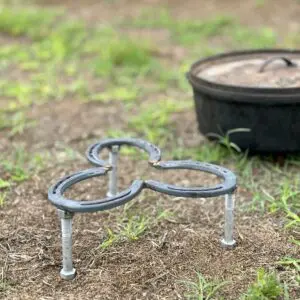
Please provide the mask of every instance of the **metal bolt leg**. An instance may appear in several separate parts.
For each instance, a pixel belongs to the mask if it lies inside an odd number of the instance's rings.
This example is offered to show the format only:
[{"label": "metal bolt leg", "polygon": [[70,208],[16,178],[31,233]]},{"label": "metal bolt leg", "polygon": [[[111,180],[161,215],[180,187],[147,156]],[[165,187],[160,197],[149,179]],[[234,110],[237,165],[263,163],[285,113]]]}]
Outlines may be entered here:
[{"label": "metal bolt leg", "polygon": [[235,246],[236,242],[233,238],[234,218],[234,195],[232,194],[228,194],[226,195],[225,196],[225,218],[224,233],[224,237],[221,241],[222,246],[227,248],[231,248]]},{"label": "metal bolt leg", "polygon": [[62,261],[63,267],[60,272],[61,279],[62,278],[66,280],[70,280],[74,279],[76,274],[76,270],[73,268],[72,257],[72,220],[73,214],[69,212],[58,210],[59,215],[61,220],[62,245]]},{"label": "metal bolt leg", "polygon": [[118,192],[117,187],[117,165],[119,149],[119,146],[112,146],[111,150],[109,154],[109,162],[112,167],[111,171],[109,173],[109,190],[107,194],[108,198],[109,197],[115,196]]}]

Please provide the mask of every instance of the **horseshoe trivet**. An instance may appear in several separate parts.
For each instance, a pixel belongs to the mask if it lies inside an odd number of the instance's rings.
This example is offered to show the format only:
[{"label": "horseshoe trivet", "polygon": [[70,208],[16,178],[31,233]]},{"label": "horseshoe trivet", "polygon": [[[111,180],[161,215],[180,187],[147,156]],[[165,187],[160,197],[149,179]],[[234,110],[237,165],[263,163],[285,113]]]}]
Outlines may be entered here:
[{"label": "horseshoe trivet", "polygon": [[[88,160],[97,167],[77,172],[63,178],[50,188],[48,192],[48,199],[57,207],[61,220],[62,242],[63,266],[60,274],[63,279],[72,280],[75,276],[76,272],[73,267],[72,256],[72,220],[74,213],[93,212],[107,210],[122,205],[136,197],[142,190],[147,188],[162,193],[170,195],[191,198],[206,197],[213,197],[225,195],[225,214],[224,237],[221,241],[222,247],[233,247],[236,243],[233,237],[234,215],[233,217],[234,203],[233,194],[236,188],[236,177],[234,173],[227,169],[213,164],[197,162],[189,160],[181,161],[161,161],[161,152],[158,147],[148,142],[138,139],[123,138],[121,139],[107,139],[92,145],[88,149],[86,154]],[[196,170],[213,174],[223,179],[223,182],[212,187],[181,187],[152,180],[135,180],[128,189],[120,192],[117,191],[117,160],[120,147],[124,145],[133,146],[139,148],[147,152],[149,156],[148,162],[153,167],[161,170],[174,169],[183,169]],[[92,201],[77,201],[65,198],[64,193],[68,188],[81,181],[94,177],[107,175],[109,172],[109,190],[106,198]],[[108,163],[100,158],[101,151],[106,148],[110,150]]]}]

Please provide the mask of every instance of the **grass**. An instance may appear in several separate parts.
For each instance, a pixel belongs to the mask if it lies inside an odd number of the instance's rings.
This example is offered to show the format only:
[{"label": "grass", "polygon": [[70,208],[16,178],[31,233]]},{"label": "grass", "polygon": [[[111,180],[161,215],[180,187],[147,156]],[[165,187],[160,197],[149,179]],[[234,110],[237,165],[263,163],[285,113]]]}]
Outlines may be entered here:
[{"label": "grass", "polygon": [[[66,161],[79,160],[86,161],[85,156],[84,158],[83,154],[71,147],[63,143],[57,142],[55,146],[55,152],[50,154],[49,152],[44,153],[40,153],[40,154],[35,156],[35,163],[39,165],[39,161],[42,157],[47,163],[49,161],[51,156],[55,156],[56,160],[57,163],[61,163]],[[40,168],[39,166],[40,169],[45,167],[43,161]]]},{"label": "grass", "polygon": [[214,133],[208,133],[207,136],[208,137],[212,138],[217,139],[218,143],[226,147],[230,152],[233,150],[234,150],[237,152],[241,152],[241,149],[235,143],[231,142],[231,135],[237,133],[246,133],[252,131],[248,128],[235,128],[237,129],[232,129],[227,131],[226,134],[222,135]]},{"label": "grass", "polygon": [[[23,45],[7,45],[0,51],[0,55],[3,59],[3,68],[7,69],[16,63],[22,73],[24,72],[26,80],[15,81],[10,79],[2,80],[0,96],[10,99],[2,111],[17,111],[18,113],[9,117],[0,111],[0,128],[11,128],[11,134],[20,134],[33,124],[24,118],[25,114],[21,109],[29,109],[30,105],[43,103],[53,100],[59,100],[69,95],[75,96],[93,101],[108,102],[115,100],[125,102],[128,106],[135,101],[142,89],[134,87],[136,77],[148,77],[157,78],[166,86],[168,82],[180,82],[169,72],[164,70],[155,57],[156,50],[154,46],[146,41],[136,40],[120,34],[112,27],[88,28],[84,23],[60,17],[62,12],[25,7],[14,9],[4,7],[0,19],[0,31],[10,35],[28,37],[34,40]],[[112,79],[119,86],[114,86],[102,93],[89,87],[88,83],[81,77],[80,72],[85,67],[87,74],[91,65],[94,74],[100,78]],[[89,63],[82,65],[81,60],[86,55],[90,55]],[[62,84],[60,79],[61,73],[68,77],[66,84]]]},{"label": "grass", "polygon": [[6,110],[10,111],[30,106],[34,101],[32,98],[32,96],[36,90],[33,84],[5,80],[0,83],[1,85],[1,96],[9,98],[16,99],[16,101],[12,101],[7,105]]},{"label": "grass", "polygon": [[230,16],[226,16],[220,15],[204,21],[200,20],[177,20],[172,17],[167,9],[163,9],[159,11],[155,10],[148,10],[144,12],[136,18],[130,21],[126,20],[125,25],[129,26],[133,26],[141,28],[165,28],[170,30],[173,40],[180,43],[184,45],[192,45],[198,43],[201,39],[206,38],[213,37],[221,34],[225,32],[226,28],[230,27],[234,21]]},{"label": "grass", "polygon": [[277,36],[273,29],[266,27],[264,28],[254,29],[241,26],[237,26],[233,29],[235,30],[230,31],[231,37],[234,45],[239,47],[241,44],[245,49],[250,48],[271,48],[276,46],[277,40]]},{"label": "grass", "polygon": [[32,104],[42,104],[50,100],[59,100],[68,94],[80,93],[85,92],[86,94],[86,87],[79,81],[74,81],[70,84],[66,85],[58,84],[58,79],[51,74],[43,74],[32,76],[30,83],[28,82],[18,82],[6,80],[0,83],[1,90],[0,95],[1,96],[10,100],[6,106],[2,111],[13,111],[20,110],[25,108],[29,108]]},{"label": "grass", "polygon": [[145,11],[139,16],[131,20],[127,20],[123,23],[127,26],[131,26],[141,28],[163,28],[170,31],[173,41],[184,46],[201,46],[203,49],[203,43],[210,43],[210,39],[217,36],[226,38],[227,41],[235,46],[246,48],[250,47],[255,48],[274,47],[277,41],[277,37],[275,33],[271,28],[265,27],[259,29],[249,28],[240,24],[238,21],[231,16],[225,15],[217,15],[205,20],[198,20],[196,19],[192,20],[182,19],[180,20],[173,18],[167,9],[156,10],[155,9]]},{"label": "grass", "polygon": [[5,7],[0,7],[0,31],[4,33],[8,34],[12,36],[26,36],[33,39],[40,39],[46,36],[50,33],[51,29],[56,18],[60,12],[52,10],[46,9],[44,10],[31,7],[21,8],[7,6]]},{"label": "grass", "polygon": [[172,136],[174,133],[172,132],[171,117],[173,113],[178,113],[183,111],[187,109],[191,106],[190,102],[186,103],[186,102],[175,101],[170,99],[158,101],[149,104],[137,115],[131,118],[128,124],[130,129],[135,130],[141,134],[147,140],[156,144],[162,145],[166,143],[167,140],[172,140]]},{"label": "grass", "polygon": [[[4,192],[3,194],[1,191],[0,196],[0,208],[4,206],[2,205],[4,205],[6,200],[6,195],[8,195]],[[0,180],[0,191],[1,189],[1,178]],[[9,184],[7,187],[7,185],[5,186],[4,184],[4,188],[9,187]]]},{"label": "grass", "polygon": [[69,60],[73,58],[77,54],[81,53],[82,49],[82,45],[84,42],[87,34],[87,30],[84,23],[76,21],[66,21],[58,25],[53,32],[50,33],[46,38],[39,42],[32,45],[32,50],[39,61],[49,61],[56,63],[60,62],[67,59]]},{"label": "grass", "polygon": [[169,153],[173,160],[174,159],[180,160],[191,159],[204,162],[217,163],[223,163],[226,158],[230,157],[231,153],[225,148],[219,144],[217,144],[213,142],[206,142],[194,148],[190,147],[189,148],[181,146],[182,147],[177,147]]},{"label": "grass", "polygon": [[101,46],[99,56],[95,60],[94,64],[95,74],[101,77],[106,76],[112,77],[117,79],[121,75],[125,72],[126,76],[137,76],[142,75],[147,72],[151,69],[154,61],[153,54],[154,50],[152,46],[147,42],[142,40],[140,41],[134,40],[128,37],[123,37],[119,36],[108,40]]},{"label": "grass", "polygon": [[15,63],[17,63],[28,62],[30,55],[28,51],[26,50],[26,46],[18,45],[20,44],[6,44],[1,47],[0,52],[0,56],[1,60],[2,68],[7,68],[10,64]]},{"label": "grass", "polygon": [[29,177],[29,172],[26,167],[26,155],[23,149],[16,149],[15,154],[14,152],[13,158],[9,159],[3,159],[1,162],[1,166],[6,174],[7,182],[21,182],[27,180]]},{"label": "grass", "polygon": [[114,40],[107,44],[107,48],[101,49],[100,61],[106,61],[110,62],[113,67],[123,66],[134,67],[134,68],[147,66],[151,61],[151,49],[149,45],[135,41],[134,41],[129,38],[122,38]]},{"label": "grass", "polygon": [[[209,19],[179,20],[172,16],[168,10],[150,10],[131,20],[125,20],[122,24],[104,25],[89,25],[70,18],[61,11],[42,8],[6,6],[0,9],[0,33],[8,38],[7,43],[0,48],[0,69],[7,75],[0,83],[1,110],[0,115],[0,131],[9,137],[16,136],[21,139],[24,131],[35,125],[34,120],[27,119],[27,112],[34,105],[57,101],[70,97],[79,99],[87,102],[92,101],[102,105],[114,105],[116,101],[125,107],[127,124],[120,131],[117,127],[106,131],[106,135],[112,137],[131,136],[144,138],[165,148],[173,159],[191,159],[222,164],[232,167],[238,175],[240,188],[250,193],[246,208],[262,214],[266,213],[273,214],[285,220],[285,227],[291,235],[292,245],[299,248],[299,240],[294,236],[299,227],[299,184],[292,179],[299,170],[299,156],[291,157],[283,167],[276,166],[269,158],[253,157],[240,153],[240,149],[231,140],[232,134],[241,134],[235,130],[218,135],[214,134],[217,143],[207,141],[196,147],[184,147],[177,135],[174,126],[173,118],[176,114],[192,109],[192,101],[186,101],[186,94],[191,92],[184,75],[193,61],[201,57],[231,49],[271,47],[278,45],[278,38],[274,30],[266,27],[260,28],[242,26],[233,16],[218,14]],[[5,204],[9,190],[43,169],[45,165],[44,157],[45,153],[26,153],[24,148],[12,150],[9,156],[0,155],[0,208]],[[130,214],[126,210],[115,228],[108,228],[106,237],[98,248],[106,249],[118,243],[139,240],[157,224],[164,214],[151,215],[140,211]],[[249,288],[243,299],[277,299],[273,297],[288,297],[288,291],[278,279],[276,274],[259,269],[256,281]],[[160,46],[151,41],[129,37],[125,32],[135,27],[166,29],[170,34],[170,40],[165,41],[171,49],[177,48],[186,50],[185,58],[173,59],[171,50],[165,54],[160,52]],[[223,283],[211,281],[198,272],[196,281],[187,281],[183,283],[187,290],[187,299],[221,299]],[[299,283],[299,258],[284,257],[278,263],[285,267],[290,277],[291,282]],[[79,157],[71,148],[66,148],[56,154],[59,161]],[[287,35],[285,39],[286,45],[300,46],[298,33]],[[139,159],[136,149],[123,147],[121,153]],[[0,291],[7,289],[10,285],[3,275],[0,279]],[[262,6],[265,1],[256,1],[256,6]]]},{"label": "grass", "polygon": [[230,17],[220,15],[222,16],[217,16],[207,20],[203,21],[189,21],[177,22],[172,35],[174,40],[175,41],[183,45],[194,45],[199,43],[202,39],[206,39],[221,35],[225,33],[227,28],[229,28],[233,23],[233,19]]},{"label": "grass", "polygon": [[0,280],[0,292],[5,292],[10,289],[11,286],[10,283],[5,280]]},{"label": "grass", "polygon": [[273,300],[279,299],[280,296],[283,296],[284,292],[283,286],[282,285],[275,274],[276,273],[268,273],[263,269],[259,269],[257,272],[257,277],[256,282],[252,284],[249,288],[247,292],[242,298],[244,300],[270,300],[275,299]]},{"label": "grass", "polygon": [[[290,270],[290,274],[291,273],[295,275],[291,278],[295,280],[295,285],[299,285],[300,283],[300,259],[291,257],[285,257],[280,261],[277,263],[283,266],[284,266]],[[300,241],[298,241],[298,247],[299,245]]]},{"label": "grass", "polygon": [[7,268],[6,261],[4,267],[1,268],[0,281],[0,293],[3,292],[5,292],[12,288],[13,284],[6,278],[6,270]]},{"label": "grass", "polygon": [[300,191],[299,193],[297,181],[296,184],[286,179],[279,187],[279,192],[271,194],[265,190],[263,190],[264,196],[262,199],[267,202],[267,206],[268,210],[272,213],[283,213],[286,219],[286,223],[285,227],[287,228],[296,227],[294,228],[300,227],[300,219],[298,214],[300,210],[299,199]]},{"label": "grass", "polygon": [[179,146],[175,149],[169,152],[173,159],[190,159],[220,164],[234,163],[239,174],[242,178],[248,180],[251,175],[251,166],[254,161],[258,161],[256,157],[249,158],[247,151],[243,153],[241,149],[237,145],[231,141],[231,135],[237,133],[244,133],[249,132],[249,129],[243,128],[239,128],[230,130],[223,135],[212,133],[207,134],[207,137],[213,138],[215,141],[207,140],[196,147],[188,147]]},{"label": "grass", "polygon": [[[0,55],[3,59],[3,68],[7,68],[14,63],[18,64],[21,71],[28,73],[29,78],[25,81],[12,81],[8,79],[1,82],[1,96],[11,99],[5,110],[20,110],[20,108],[27,108],[33,104],[46,102],[52,100],[59,100],[69,95],[100,102],[121,101],[129,105],[134,103],[141,89],[133,87],[137,80],[148,78],[153,81],[159,82],[160,90],[165,90],[169,85],[178,86],[183,90],[187,90],[187,84],[182,70],[179,74],[176,67],[168,71],[169,66],[161,64],[157,56],[158,50],[153,43],[143,40],[137,40],[120,33],[112,27],[104,26],[97,28],[88,28],[84,23],[65,18],[62,11],[24,7],[3,7],[0,16],[0,31],[13,36],[23,36],[34,41],[23,45],[7,45],[0,51]],[[272,33],[267,30],[258,35],[250,30],[236,25],[236,21],[232,17],[222,15],[206,20],[179,21],[173,18],[167,10],[157,11],[151,10],[132,21],[131,25],[142,27],[164,27],[172,31],[172,35],[176,42],[186,44],[197,42],[199,36],[208,39],[217,35],[227,34],[227,30],[233,30],[231,36],[238,44],[242,38],[254,44],[256,39],[260,41],[272,39]],[[86,55],[91,55],[92,69],[96,76],[112,80],[117,86],[102,92],[91,89],[88,85],[80,76],[79,68],[82,58]],[[24,112],[12,116],[4,125],[0,122],[1,128],[10,127],[12,134],[21,133],[33,124],[24,119]],[[154,127],[153,134],[147,129],[146,135],[153,141],[159,136],[158,129]],[[63,73],[68,77],[68,84],[60,83],[59,75]],[[0,111],[0,119],[6,118]],[[160,121],[164,118],[154,117]],[[90,66],[89,62],[84,68]]]},{"label": "grass", "polygon": [[107,230],[107,238],[100,244],[100,248],[102,249],[106,249],[116,243],[122,241],[126,240],[127,241],[135,241],[139,239],[145,232],[149,227],[150,219],[144,216],[132,216],[126,220],[122,220],[122,222],[120,226],[119,232],[113,232],[109,227]]},{"label": "grass", "polygon": [[[24,119],[24,112],[19,110],[26,108],[27,110],[31,105],[39,103],[44,103],[50,100],[58,100],[69,94],[82,96],[86,96],[88,92],[88,88],[79,76],[78,62],[83,50],[82,44],[83,44],[87,34],[87,29],[84,23],[71,20],[67,18],[59,18],[63,12],[54,10],[19,6],[9,7],[10,6],[1,8],[0,15],[0,32],[13,36],[28,38],[30,39],[18,44],[6,45],[1,49],[0,54],[2,61],[2,67],[8,70],[12,67],[18,68],[19,72],[23,75],[21,80],[12,80],[8,78],[0,82],[1,89],[0,96],[10,99],[0,112],[0,124],[1,128],[12,128],[12,134],[21,133],[31,124]],[[60,77],[64,70],[65,66],[62,62],[73,61],[77,61],[74,73],[69,72],[67,85],[60,83]],[[8,117],[3,111],[17,111],[17,113]]]},{"label": "grass", "polygon": [[187,291],[185,295],[186,299],[193,300],[204,300],[223,299],[219,297],[218,298],[219,292],[223,286],[227,284],[226,282],[219,282],[207,280],[201,273],[197,272],[196,273],[197,277],[197,281],[180,281],[180,284],[181,283],[186,287]]},{"label": "grass", "polygon": [[136,87],[133,87],[122,86],[118,87],[112,87],[108,88],[105,92],[100,93],[96,93],[91,96],[91,100],[100,102],[105,103],[116,101],[120,102],[124,102],[126,104],[130,107],[136,102],[141,93],[141,89]]},{"label": "grass", "polygon": [[[5,180],[0,178],[0,189],[5,189],[9,187],[10,187],[10,185],[9,181]],[[2,197],[4,198],[3,194]],[[3,202],[2,200],[1,202]]]},{"label": "grass", "polygon": [[19,134],[19,135],[23,133],[26,129],[31,127],[34,126],[35,122],[31,120],[28,119],[22,111],[18,111],[18,112],[11,114],[8,117],[7,114],[0,113],[0,129],[4,129],[9,128],[10,130],[10,134],[8,135],[13,136]]},{"label": "grass", "polygon": [[255,2],[255,6],[258,8],[260,8],[264,6],[265,4],[265,0],[256,0]]},{"label": "grass", "polygon": [[5,157],[1,157],[0,166],[0,175],[4,174],[6,176],[2,180],[2,188],[8,187],[13,183],[19,183],[24,181],[30,178],[34,174],[43,168],[46,162],[46,158],[44,154],[36,153],[29,153],[25,151],[22,147],[18,147],[14,149],[14,150],[10,158]]},{"label": "grass", "polygon": [[[287,165],[291,162],[287,160],[286,165],[282,168],[277,165],[269,158],[265,157],[254,156],[248,157],[247,152],[243,154],[238,146],[231,142],[231,135],[237,133],[242,134],[250,131],[244,128],[230,130],[225,134],[221,135],[213,133],[207,135],[216,139],[219,144],[210,143],[206,143],[198,148],[185,150],[177,149],[173,152],[173,156],[180,159],[190,157],[197,160],[220,163],[224,163],[228,162],[234,163],[239,176],[239,184],[252,193],[253,197],[249,207],[257,211],[275,213],[280,213],[284,215],[286,221],[285,228],[299,228],[300,224],[299,211],[300,211],[299,198],[299,186],[298,181],[293,180],[293,174],[286,173]],[[254,174],[254,170],[259,171],[259,174]],[[279,179],[278,175],[282,176]]]},{"label": "grass", "polygon": [[105,240],[99,245],[100,249],[104,250],[118,243],[126,241],[133,242],[131,241],[136,241],[145,234],[148,230],[154,226],[160,221],[168,217],[170,212],[166,211],[162,211],[153,216],[143,214],[129,213],[129,208],[133,204],[127,204],[124,208],[124,213],[123,217],[119,221],[117,230],[113,230],[107,227],[107,232]]}]

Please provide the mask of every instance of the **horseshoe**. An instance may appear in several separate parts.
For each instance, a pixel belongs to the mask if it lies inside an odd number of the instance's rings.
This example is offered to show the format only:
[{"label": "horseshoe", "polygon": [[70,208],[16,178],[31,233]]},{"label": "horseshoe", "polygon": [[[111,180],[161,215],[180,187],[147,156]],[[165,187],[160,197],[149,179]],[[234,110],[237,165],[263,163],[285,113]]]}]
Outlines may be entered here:
[{"label": "horseshoe", "polygon": [[148,153],[149,157],[148,161],[151,165],[157,163],[161,158],[161,153],[160,149],[156,146],[150,143],[140,139],[128,138],[124,138],[120,139],[107,139],[94,144],[90,146],[86,152],[87,160],[96,166],[109,168],[110,170],[112,166],[105,161],[99,158],[99,155],[102,150],[106,148],[110,148],[110,149],[114,146],[121,146],[125,145],[129,146],[133,146],[143,150]]},{"label": "horseshoe", "polygon": [[[61,220],[63,261],[63,267],[60,274],[63,279],[70,280],[75,277],[76,271],[73,267],[72,256],[72,218],[74,213],[82,213],[102,211],[114,208],[124,204],[134,198],[144,189],[150,189],[165,194],[190,198],[225,196],[225,232],[224,237],[221,242],[224,247],[233,247],[236,243],[233,237],[233,219],[234,201],[232,195],[236,188],[236,177],[234,173],[227,169],[213,164],[191,161],[192,160],[176,161],[161,161],[161,152],[158,147],[148,142],[139,139],[127,138],[119,139],[107,139],[94,144],[89,147],[86,153],[87,158],[96,168],[87,169],[64,177],[51,187],[48,192],[48,200],[58,209]],[[223,180],[223,182],[211,187],[182,187],[149,179],[144,181],[139,179],[133,181],[130,187],[118,193],[116,191],[117,163],[116,164],[118,149],[124,145],[136,147],[147,152],[149,156],[148,161],[151,166],[159,170],[178,169],[184,169],[200,171],[210,173],[215,175]],[[67,189],[79,182],[95,177],[107,175],[109,173],[110,192],[106,198],[98,200],[86,201],[78,201],[66,198],[64,194]],[[100,158],[101,151],[106,148],[110,149],[110,161],[108,162]]]},{"label": "horseshoe", "polygon": [[99,200],[87,201],[77,201],[70,199],[65,198],[63,195],[66,190],[77,183],[94,177],[106,175],[108,170],[104,168],[94,168],[81,171],[65,177],[49,189],[48,193],[48,197],[51,202],[59,209],[64,210],[70,212],[93,212],[106,210],[120,206],[131,200],[139,194],[143,188],[144,182],[140,180],[135,180],[129,188],[121,192],[114,196]]},{"label": "horseshoe", "polygon": [[173,161],[159,162],[153,165],[155,168],[163,170],[172,169],[184,169],[201,171],[213,174],[220,178],[224,179],[223,183],[216,185],[212,187],[180,187],[152,180],[145,180],[146,187],[147,187],[158,192],[164,193],[170,195],[182,197],[194,198],[205,197],[214,197],[226,194],[231,193],[236,189],[236,177],[231,171],[213,164],[206,163],[196,162],[189,160],[184,161]]}]

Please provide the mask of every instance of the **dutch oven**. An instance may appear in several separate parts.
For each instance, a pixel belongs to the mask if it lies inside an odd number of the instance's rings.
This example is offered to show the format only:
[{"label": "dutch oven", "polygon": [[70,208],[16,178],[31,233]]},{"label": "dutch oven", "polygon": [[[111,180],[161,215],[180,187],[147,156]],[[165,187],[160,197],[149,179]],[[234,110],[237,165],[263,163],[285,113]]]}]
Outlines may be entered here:
[{"label": "dutch oven", "polygon": [[[243,149],[247,149],[251,152],[267,152],[279,153],[300,151],[300,51],[279,49],[277,50],[257,50],[234,52],[214,56],[200,60],[193,64],[187,74],[188,79],[193,88],[196,112],[200,131],[205,135],[217,134],[224,135],[232,130],[236,133],[230,134],[230,141]],[[247,129],[239,132],[239,128]]]}]

